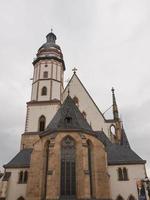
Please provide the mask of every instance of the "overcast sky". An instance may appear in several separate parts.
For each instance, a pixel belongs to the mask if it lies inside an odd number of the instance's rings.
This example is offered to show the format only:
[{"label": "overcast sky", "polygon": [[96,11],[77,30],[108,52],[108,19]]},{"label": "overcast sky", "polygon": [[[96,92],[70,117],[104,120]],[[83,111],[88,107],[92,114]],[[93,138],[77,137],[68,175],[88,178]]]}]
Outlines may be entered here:
[{"label": "overcast sky", "polygon": [[45,41],[45,36],[49,33],[52,27],[57,37],[57,43],[61,46],[64,56],[66,67],[65,80],[72,76],[72,68],[77,66],[78,70],[77,74],[87,89],[102,112],[103,112],[112,104],[111,93],[111,86],[115,87],[117,101],[120,113],[123,120],[125,129],[131,145],[136,152],[144,159],[148,161],[147,168],[150,177],[150,55],[150,0],[48,0],[0,0],[0,98],[0,166],[6,163],[19,151],[21,134],[24,132],[24,128],[26,111],[26,102],[30,100],[31,88],[31,81],[33,70],[32,61],[36,54],[37,50]]}]

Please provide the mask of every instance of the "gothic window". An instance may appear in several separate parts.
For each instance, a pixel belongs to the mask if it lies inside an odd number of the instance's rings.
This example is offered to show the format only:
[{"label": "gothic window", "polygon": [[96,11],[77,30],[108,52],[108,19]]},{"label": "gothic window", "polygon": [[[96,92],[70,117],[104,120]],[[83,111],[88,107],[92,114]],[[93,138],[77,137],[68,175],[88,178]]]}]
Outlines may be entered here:
[{"label": "gothic window", "polygon": [[127,181],[128,179],[128,173],[126,168],[124,166],[123,170],[122,168],[118,168],[118,180],[121,181]]},{"label": "gothic window", "polygon": [[130,195],[128,199],[129,200],[135,200],[135,197],[132,195]]},{"label": "gothic window", "polygon": [[47,88],[44,86],[41,91],[41,95],[43,96],[47,95]]},{"label": "gothic window", "polygon": [[63,197],[70,196],[75,196],[76,192],[76,181],[75,158],[75,143],[73,139],[70,137],[68,136],[64,138],[61,145],[61,196],[65,196]]},{"label": "gothic window", "polygon": [[17,199],[18,200],[25,200],[22,196]]},{"label": "gothic window", "polygon": [[28,177],[28,171],[25,171],[24,174],[24,181],[22,182],[27,183]]},{"label": "gothic window", "polygon": [[75,96],[73,99],[76,106],[79,106],[79,101],[77,97]]},{"label": "gothic window", "polygon": [[92,145],[90,141],[88,139],[87,143],[88,149],[88,167],[90,179],[90,192],[92,198],[93,195],[93,191],[92,176]]},{"label": "gothic window", "polygon": [[127,169],[125,168],[123,168],[123,174],[124,180],[128,180],[128,176]]},{"label": "gothic window", "polygon": [[123,173],[121,168],[118,168],[118,180],[121,181],[123,180]]},{"label": "gothic window", "polygon": [[28,171],[20,171],[19,174],[19,178],[18,183],[20,184],[27,183],[28,175]]},{"label": "gothic window", "polygon": [[18,183],[23,183],[23,171],[20,171],[19,174],[19,178]]},{"label": "gothic window", "polygon": [[120,195],[119,195],[116,200],[124,200],[122,196]]},{"label": "gothic window", "polygon": [[45,116],[42,115],[39,119],[39,131],[44,131],[46,122],[46,120]]},{"label": "gothic window", "polygon": [[44,71],[43,74],[43,78],[48,78],[48,71]]}]

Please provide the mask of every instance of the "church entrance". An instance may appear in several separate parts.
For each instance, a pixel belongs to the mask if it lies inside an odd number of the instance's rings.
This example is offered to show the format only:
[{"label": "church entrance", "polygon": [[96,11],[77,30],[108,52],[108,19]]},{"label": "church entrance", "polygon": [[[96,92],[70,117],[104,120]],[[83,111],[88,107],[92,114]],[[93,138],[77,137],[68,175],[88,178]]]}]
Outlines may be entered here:
[{"label": "church entrance", "polygon": [[64,198],[66,199],[67,197],[68,199],[73,198],[76,196],[76,172],[75,167],[76,169],[75,165],[76,167],[75,158],[75,142],[72,138],[68,136],[69,137],[64,138],[61,145],[61,198],[65,197]]}]

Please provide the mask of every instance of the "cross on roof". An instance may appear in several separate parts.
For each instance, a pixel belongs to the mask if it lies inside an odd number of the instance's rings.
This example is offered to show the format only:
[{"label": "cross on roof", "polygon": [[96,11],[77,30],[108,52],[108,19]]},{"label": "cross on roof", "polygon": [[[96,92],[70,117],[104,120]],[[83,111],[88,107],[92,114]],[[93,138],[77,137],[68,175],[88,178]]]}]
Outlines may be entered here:
[{"label": "cross on roof", "polygon": [[76,72],[78,69],[74,67],[72,70],[74,73],[75,75],[76,73]]}]

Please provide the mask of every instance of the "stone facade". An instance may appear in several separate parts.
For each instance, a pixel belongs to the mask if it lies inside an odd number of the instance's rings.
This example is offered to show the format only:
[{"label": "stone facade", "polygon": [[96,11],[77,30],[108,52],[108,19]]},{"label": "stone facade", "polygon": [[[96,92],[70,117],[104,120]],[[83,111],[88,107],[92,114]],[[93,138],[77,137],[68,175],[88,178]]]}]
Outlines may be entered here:
[{"label": "stone facade", "polygon": [[[52,200],[60,198],[60,181],[61,173],[60,175],[61,162],[60,164],[61,156],[61,142],[67,135],[73,138],[76,144],[76,199],[91,199],[90,192],[90,188],[89,177],[87,144],[87,140],[90,140],[92,144],[92,151],[93,159],[92,157],[93,181],[92,179],[93,185],[93,196],[97,199],[110,199],[110,188],[109,177],[107,167],[107,157],[104,145],[99,141],[91,135],[83,134],[83,132],[81,137],[81,133],[72,132],[68,133],[62,132],[60,133],[54,133],[54,138],[51,139],[48,135],[42,138],[35,144],[31,159],[31,166],[29,172],[29,178],[27,186],[27,200],[35,200],[35,198],[40,200],[44,194],[44,190],[43,185],[46,185],[46,199]],[[50,140],[48,159],[48,166],[47,173],[45,173],[45,156],[46,158],[45,144]],[[46,184],[42,183],[46,180]],[[82,138],[84,136],[84,140]]]}]

